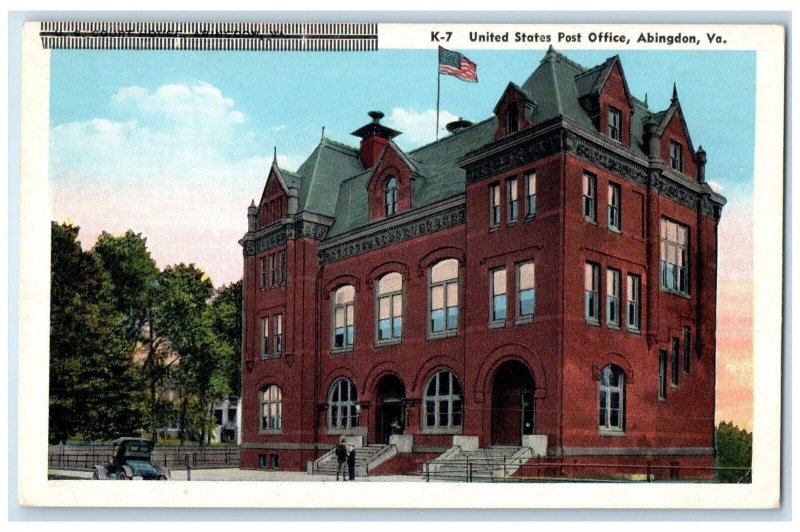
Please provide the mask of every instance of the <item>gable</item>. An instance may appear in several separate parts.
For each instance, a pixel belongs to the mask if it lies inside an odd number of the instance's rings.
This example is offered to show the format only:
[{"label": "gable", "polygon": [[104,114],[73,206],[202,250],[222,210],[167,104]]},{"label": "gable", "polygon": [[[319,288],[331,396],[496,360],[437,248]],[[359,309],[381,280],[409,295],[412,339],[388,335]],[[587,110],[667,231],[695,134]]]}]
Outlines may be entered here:
[{"label": "gable", "polygon": [[287,202],[288,188],[279,168],[277,164],[273,163],[266,181],[259,204],[259,208],[257,218],[257,227],[260,228],[275,222],[285,215]]},{"label": "gable", "polygon": [[680,145],[683,151],[683,173],[696,179],[697,173],[696,156],[686,123],[680,107],[676,102],[665,115],[660,128],[661,134],[661,153],[662,159],[669,165],[669,157],[670,143],[674,142]]},{"label": "gable", "polygon": [[413,182],[419,171],[416,164],[393,142],[389,141],[380,156],[367,183],[370,209],[370,219],[375,220],[385,216],[385,202],[384,190],[388,182],[393,177],[396,181],[398,197],[398,213],[410,209],[412,205],[413,188]]},{"label": "gable", "polygon": [[628,110],[632,110],[633,106],[630,93],[619,61],[615,59],[599,91],[601,98],[615,103],[619,106],[627,106]]}]

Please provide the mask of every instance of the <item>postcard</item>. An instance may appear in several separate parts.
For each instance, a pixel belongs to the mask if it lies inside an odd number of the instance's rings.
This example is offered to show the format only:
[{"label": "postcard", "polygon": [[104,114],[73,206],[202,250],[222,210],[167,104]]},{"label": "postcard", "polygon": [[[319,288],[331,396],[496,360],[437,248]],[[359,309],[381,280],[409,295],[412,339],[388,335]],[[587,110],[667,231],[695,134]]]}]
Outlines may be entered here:
[{"label": "postcard", "polygon": [[20,318],[20,502],[28,506],[316,508],[774,508],[780,504],[782,266],[785,32],[779,25],[314,23],[308,22],[46,22],[25,24],[23,44]]}]

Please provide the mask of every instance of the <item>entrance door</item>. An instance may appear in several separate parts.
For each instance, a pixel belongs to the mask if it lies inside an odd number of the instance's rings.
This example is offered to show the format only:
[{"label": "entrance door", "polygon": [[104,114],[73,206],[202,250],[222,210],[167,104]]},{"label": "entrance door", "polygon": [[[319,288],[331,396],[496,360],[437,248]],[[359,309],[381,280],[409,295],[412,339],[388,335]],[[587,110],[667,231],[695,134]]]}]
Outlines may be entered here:
[{"label": "entrance door", "polygon": [[517,361],[509,361],[501,365],[496,371],[492,391],[492,445],[521,446],[522,435],[533,434],[535,427],[535,412],[533,395],[534,385],[533,377],[525,365]]},{"label": "entrance door", "polygon": [[405,427],[405,387],[401,380],[394,375],[389,374],[381,378],[377,384],[376,397],[377,408],[376,413],[376,426],[375,443],[389,443],[390,434],[398,433],[403,434]]}]

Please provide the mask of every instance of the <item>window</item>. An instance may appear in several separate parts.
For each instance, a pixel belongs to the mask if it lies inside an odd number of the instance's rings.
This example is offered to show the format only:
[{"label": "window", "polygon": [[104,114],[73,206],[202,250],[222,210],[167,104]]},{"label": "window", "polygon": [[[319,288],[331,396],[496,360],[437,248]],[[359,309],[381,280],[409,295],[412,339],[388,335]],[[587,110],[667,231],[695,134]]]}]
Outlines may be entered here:
[{"label": "window", "polygon": [[638,331],[640,327],[640,309],[641,287],[640,277],[636,275],[630,274],[627,277],[627,328],[630,330]]},{"label": "window", "polygon": [[617,184],[609,183],[608,190],[608,218],[607,220],[608,228],[617,232],[621,231],[621,187]]},{"label": "window", "polygon": [[401,274],[396,272],[385,274],[377,283],[378,291],[378,342],[383,341],[400,340],[402,333],[402,319],[403,314],[402,295],[403,282]]},{"label": "window", "polygon": [[619,270],[607,269],[607,280],[606,292],[607,298],[606,313],[607,325],[614,327],[620,327],[620,288],[621,276]]},{"label": "window", "polygon": [[531,261],[518,264],[517,269],[517,320],[529,320],[533,318],[535,309],[535,276],[534,263]]},{"label": "window", "polygon": [[262,432],[280,432],[282,428],[282,393],[280,388],[275,385],[269,385],[261,392],[261,421],[260,428]]},{"label": "window", "polygon": [[680,353],[679,350],[679,340],[677,337],[673,337],[671,347],[671,364],[672,376],[671,385],[677,387],[679,383]]},{"label": "window", "polygon": [[599,265],[587,262],[585,266],[585,317],[587,322],[595,324],[599,324]]},{"label": "window", "polygon": [[282,249],[279,253],[279,269],[280,285],[283,286],[286,284],[286,276],[287,272],[286,265],[286,251]]},{"label": "window", "polygon": [[617,141],[622,141],[621,132],[622,131],[621,126],[622,116],[620,111],[612,107],[609,107],[608,120],[608,136]]},{"label": "window", "polygon": [[397,213],[398,201],[398,196],[397,183],[395,177],[390,177],[385,186],[385,215],[390,216]]},{"label": "window", "polygon": [[683,172],[682,146],[674,141],[670,141],[670,146],[669,154],[670,160],[670,168],[679,172]]},{"label": "window", "polygon": [[282,331],[282,314],[274,315],[274,329],[275,347],[275,351],[274,356],[277,357],[281,356],[283,352]]},{"label": "window", "polygon": [[599,392],[599,427],[601,432],[620,432],[624,430],[624,386],[625,376],[623,371],[618,366],[612,365],[607,365],[600,371]]},{"label": "window", "polygon": [[435,374],[426,387],[423,401],[425,410],[424,415],[424,429],[439,429],[450,430],[460,428],[462,423],[462,409],[461,386],[455,375],[451,371],[444,370]]},{"label": "window", "polygon": [[535,216],[537,208],[536,195],[536,173],[530,173],[525,176],[526,213],[526,217],[531,217]]},{"label": "window", "polygon": [[661,284],[664,289],[682,294],[688,295],[689,278],[688,265],[688,228],[681,224],[662,218],[661,223]]},{"label": "window", "polygon": [[692,335],[691,328],[687,326],[684,326],[683,331],[683,340],[684,344],[683,357],[683,371],[688,374],[691,368],[691,349]]},{"label": "window", "polygon": [[498,184],[494,184],[490,186],[490,226],[494,228],[498,227],[500,223],[500,190]]},{"label": "window", "polygon": [[507,131],[508,135],[515,133],[519,130],[519,116],[518,109],[517,105],[512,103],[508,106],[506,111]]},{"label": "window", "polygon": [[328,399],[328,427],[331,429],[345,429],[359,427],[359,410],[356,386],[348,379],[344,378],[340,378],[334,383],[329,392]]},{"label": "window", "polygon": [[267,261],[265,256],[260,259],[260,289],[265,290],[267,286]]},{"label": "window", "polygon": [[588,173],[583,173],[583,215],[585,219],[592,222],[596,222],[596,176]]},{"label": "window", "polygon": [[659,364],[658,369],[659,373],[658,378],[659,376],[658,396],[659,400],[666,400],[667,380],[667,353],[663,350],[659,350]]},{"label": "window", "polygon": [[458,327],[458,261],[454,259],[447,259],[438,262],[430,269],[430,332],[435,334],[450,331],[456,331]]},{"label": "window", "polygon": [[333,320],[334,324],[333,349],[345,349],[352,348],[354,340],[354,298],[355,290],[352,285],[346,285],[337,289],[334,294],[334,307],[333,312],[334,316]]},{"label": "window", "polygon": [[261,353],[261,358],[265,359],[269,358],[270,345],[269,340],[269,318],[265,317],[261,319],[261,330],[262,334]]},{"label": "window", "polygon": [[506,183],[507,184],[508,218],[509,223],[516,221],[518,216],[518,207],[519,203],[518,198],[517,178],[509,178]]},{"label": "window", "polygon": [[270,288],[274,288],[276,284],[276,263],[275,254],[271,254],[269,257],[269,284]]},{"label": "window", "polygon": [[490,271],[491,313],[490,321],[496,323],[504,323],[506,319],[506,311],[507,297],[506,293],[507,279],[506,268],[500,268]]}]

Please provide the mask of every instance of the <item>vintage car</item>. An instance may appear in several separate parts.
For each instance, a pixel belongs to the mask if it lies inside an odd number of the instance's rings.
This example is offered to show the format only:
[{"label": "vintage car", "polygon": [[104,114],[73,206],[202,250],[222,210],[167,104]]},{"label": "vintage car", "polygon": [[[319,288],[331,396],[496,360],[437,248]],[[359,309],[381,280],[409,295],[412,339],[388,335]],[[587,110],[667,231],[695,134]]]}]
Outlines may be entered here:
[{"label": "vintage car", "polygon": [[105,465],[96,465],[93,470],[93,478],[97,480],[109,479],[126,480],[170,480],[170,470],[151,462],[151,455],[154,444],[149,440],[137,438],[120,438],[113,441],[114,458]]}]

